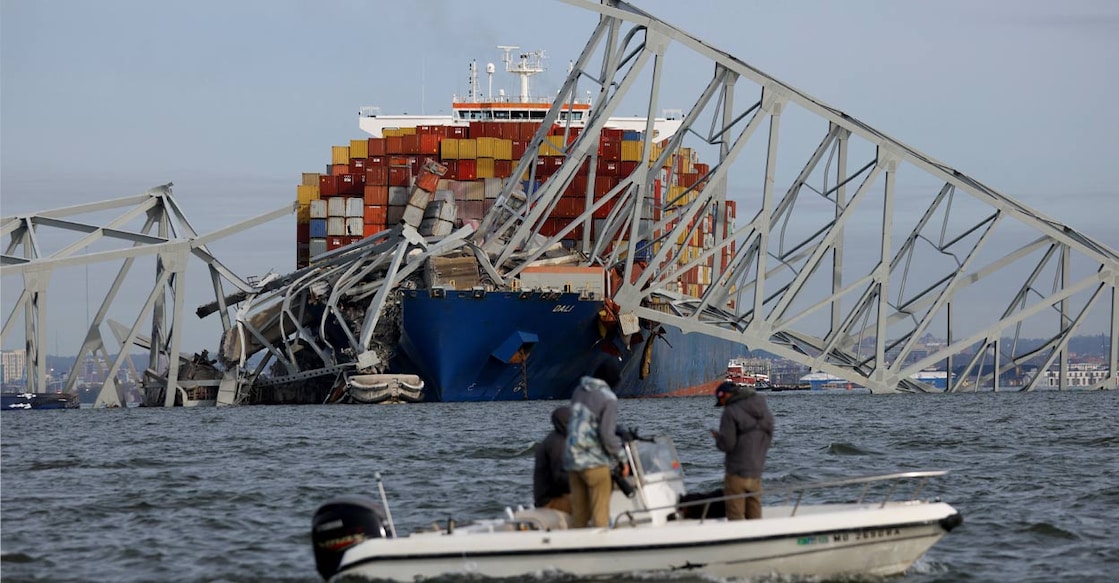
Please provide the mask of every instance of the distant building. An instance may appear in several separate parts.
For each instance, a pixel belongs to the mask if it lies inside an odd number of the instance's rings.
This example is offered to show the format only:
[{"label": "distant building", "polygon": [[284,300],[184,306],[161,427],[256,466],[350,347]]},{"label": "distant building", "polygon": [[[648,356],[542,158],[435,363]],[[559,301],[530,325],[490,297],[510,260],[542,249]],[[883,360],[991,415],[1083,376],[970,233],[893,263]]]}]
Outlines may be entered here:
[{"label": "distant building", "polygon": [[26,364],[26,352],[23,350],[0,351],[0,366],[2,366],[2,382],[7,383],[24,380]]},{"label": "distant building", "polygon": [[[1109,370],[1106,365],[1091,363],[1069,363],[1065,387],[1087,387],[1094,386],[1109,378]],[[1060,383],[1060,366],[1054,366],[1044,372],[1037,387],[1058,387]]]},{"label": "distant building", "polygon": [[[813,390],[830,390],[864,388],[860,385],[851,383],[845,379],[826,373],[816,372],[799,377],[800,383],[808,385]],[[934,388],[946,390],[948,382],[947,371],[922,371],[911,375],[910,378],[929,385]]]}]

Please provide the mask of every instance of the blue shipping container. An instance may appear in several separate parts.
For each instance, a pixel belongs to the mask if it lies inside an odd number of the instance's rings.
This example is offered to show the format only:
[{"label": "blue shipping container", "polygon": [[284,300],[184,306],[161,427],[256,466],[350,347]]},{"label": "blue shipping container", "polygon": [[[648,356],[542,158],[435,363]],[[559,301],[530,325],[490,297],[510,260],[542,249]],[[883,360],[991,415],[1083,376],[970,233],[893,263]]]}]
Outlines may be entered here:
[{"label": "blue shipping container", "polygon": [[309,224],[310,238],[327,238],[327,219],[314,218],[310,220]]}]

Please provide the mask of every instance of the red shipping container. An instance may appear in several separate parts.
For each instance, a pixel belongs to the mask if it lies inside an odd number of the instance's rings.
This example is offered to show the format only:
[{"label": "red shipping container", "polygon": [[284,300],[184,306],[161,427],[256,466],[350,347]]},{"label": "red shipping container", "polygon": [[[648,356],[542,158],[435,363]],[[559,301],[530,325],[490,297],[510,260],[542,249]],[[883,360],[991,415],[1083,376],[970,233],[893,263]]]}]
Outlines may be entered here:
[{"label": "red shipping container", "polygon": [[410,186],[410,177],[411,175],[409,167],[404,167],[390,166],[388,169],[388,186]]},{"label": "red shipping container", "polygon": [[426,155],[438,155],[440,152],[440,143],[442,139],[442,135],[430,134],[424,134],[419,136],[418,135],[419,141],[416,153]]},{"label": "red shipping container", "polygon": [[506,122],[499,125],[499,135],[500,139],[515,140],[520,138],[519,122]]},{"label": "red shipping container", "polygon": [[339,194],[339,177],[334,175],[321,175],[319,184],[320,188],[320,196],[333,196]]},{"label": "red shipping container", "polygon": [[619,161],[603,158],[598,159],[596,172],[598,176],[602,176],[617,177],[619,174]]},{"label": "red shipping container", "polygon": [[387,186],[388,182],[389,168],[385,166],[367,166],[364,173],[366,186]]},{"label": "red shipping container", "polygon": [[599,143],[598,154],[601,159],[616,161],[620,160],[621,156],[621,140],[609,140],[603,137]]},{"label": "red shipping container", "polygon": [[366,168],[375,167],[388,167],[389,157],[382,155],[376,156],[371,156],[367,159],[366,164]]},{"label": "red shipping container", "polygon": [[543,176],[551,175],[550,174],[548,161],[551,157],[537,157],[535,161],[536,169],[536,175],[538,179],[542,179]]},{"label": "red shipping container", "polygon": [[445,126],[446,137],[460,139],[465,139],[470,137],[469,128],[468,126],[457,126]]},{"label": "red shipping container", "polygon": [[363,237],[366,238],[370,237],[382,231],[386,230],[386,226],[384,223],[376,224],[365,223],[363,226]]},{"label": "red shipping container", "polygon": [[339,177],[338,190],[338,194],[358,195],[362,195],[364,186],[364,174],[360,175],[354,174],[344,174]]},{"label": "red shipping container", "polygon": [[371,185],[367,183],[364,188],[364,201],[366,205],[388,205],[388,185]]},{"label": "red shipping container", "polygon": [[335,164],[331,166],[331,175],[338,176],[350,173],[350,168],[349,164]]},{"label": "red shipping container", "polygon": [[366,166],[366,160],[361,158],[356,159],[351,159],[349,166],[349,173],[356,174],[363,174]]},{"label": "red shipping container", "polygon": [[489,137],[487,133],[486,123],[479,121],[471,121],[469,124],[469,135],[474,138],[485,137]]},{"label": "red shipping container", "polygon": [[513,161],[509,160],[494,160],[494,173],[496,178],[506,178],[511,176],[513,169]]},{"label": "red shipping container", "polygon": [[515,160],[519,160],[524,154],[527,148],[528,144],[528,140],[515,141],[516,140],[511,142],[511,157]]},{"label": "red shipping container", "polygon": [[616,203],[616,200],[611,200],[601,204],[603,205],[593,212],[593,218],[599,219],[603,219],[607,218],[609,214],[613,209]]},{"label": "red shipping container", "polygon": [[402,136],[402,148],[401,153],[406,154],[419,154],[419,146],[420,136],[416,134],[411,134]]},{"label": "red shipping container", "polygon": [[596,176],[595,178],[594,195],[596,200],[606,194],[617,185],[617,179],[612,176]]},{"label": "red shipping container", "polygon": [[470,159],[457,160],[455,180],[473,180],[477,179],[477,161]]},{"label": "red shipping container", "polygon": [[377,224],[384,225],[387,220],[387,205],[367,205],[364,210],[364,220],[365,224]]},{"label": "red shipping container", "polygon": [[386,138],[386,154],[391,155],[395,155],[404,154],[403,144],[403,140],[401,136],[391,136]]},{"label": "red shipping container", "polygon": [[549,238],[555,235],[560,230],[559,222],[555,219],[549,218],[544,220],[539,229],[539,233],[544,236]]},{"label": "red shipping container", "polygon": [[305,222],[298,222],[297,225],[297,243],[309,243],[310,237],[310,224]]},{"label": "red shipping container", "polygon": [[[563,240],[580,241],[583,237],[584,227],[582,224],[578,224],[572,231],[565,235]],[[570,221],[563,221],[561,228],[566,228],[570,223]]]},{"label": "red shipping container", "polygon": [[619,165],[619,169],[618,176],[629,176],[635,172],[639,163],[635,161],[622,161],[618,163]]},{"label": "red shipping container", "polygon": [[376,156],[385,156],[387,153],[387,146],[385,138],[374,138],[368,138],[368,156],[372,158]]},{"label": "red shipping container", "polygon": [[603,128],[600,133],[601,139],[604,141],[615,141],[620,142],[622,139],[624,134],[624,130],[616,128]]},{"label": "red shipping container", "polygon": [[333,237],[328,237],[326,240],[328,250],[334,250],[349,244],[349,237],[342,237],[337,236]]}]

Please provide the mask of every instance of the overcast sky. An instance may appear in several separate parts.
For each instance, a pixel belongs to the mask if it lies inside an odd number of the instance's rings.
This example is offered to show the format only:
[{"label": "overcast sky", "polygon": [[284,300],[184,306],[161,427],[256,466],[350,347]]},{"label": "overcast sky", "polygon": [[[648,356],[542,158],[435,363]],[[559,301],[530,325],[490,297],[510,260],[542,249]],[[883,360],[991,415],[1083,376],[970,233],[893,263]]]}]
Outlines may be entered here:
[{"label": "overcast sky", "polygon": [[[564,3],[501,0],[394,2],[284,0],[160,2],[138,0],[2,0],[0,16],[0,212],[7,216],[134,194],[170,181],[197,231],[208,232],[292,201],[301,172],[321,171],[333,146],[358,137],[357,108],[376,104],[386,113],[448,113],[451,93],[465,93],[469,59],[500,63],[499,43],[546,50],[551,70],[535,83],[540,91],[559,88],[569,59],[577,58],[597,18]],[[1112,247],[1119,247],[1117,183],[1119,154],[1119,2],[1095,1],[757,2],[746,0],[689,2],[651,0],[635,4],[776,77],[957,168]],[[79,290],[108,285],[109,276],[97,268],[57,275],[50,294],[64,300],[48,322],[49,351],[75,354],[89,313],[103,292],[87,300]],[[294,269],[294,218],[284,218],[214,248],[240,274]],[[189,318],[184,351],[216,347],[216,325]],[[0,292],[6,317],[21,285],[5,278]],[[691,105],[694,88],[679,94],[686,102],[673,104],[670,88],[661,103],[681,108]]]}]

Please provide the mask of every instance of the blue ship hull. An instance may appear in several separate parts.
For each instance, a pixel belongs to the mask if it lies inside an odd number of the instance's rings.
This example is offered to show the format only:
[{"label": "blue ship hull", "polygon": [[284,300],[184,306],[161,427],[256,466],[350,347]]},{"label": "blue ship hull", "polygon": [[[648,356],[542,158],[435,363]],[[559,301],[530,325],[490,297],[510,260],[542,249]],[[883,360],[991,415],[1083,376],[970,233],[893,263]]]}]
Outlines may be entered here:
[{"label": "blue ship hull", "polygon": [[623,377],[616,392],[622,398],[677,396],[710,393],[725,377],[727,361],[743,353],[744,348],[733,342],[699,334],[683,334],[678,328],[665,326],[655,335],[648,329],[630,338],[630,346],[622,346],[619,339],[602,339],[597,315],[603,304],[600,300],[581,299],[579,293],[490,292],[476,298],[471,291],[447,291],[438,296],[423,290],[406,292],[402,301],[401,363],[396,368],[417,374],[425,380],[425,400],[449,402],[510,400],[567,400],[580,376],[587,374],[607,354],[616,354],[622,359]]}]

